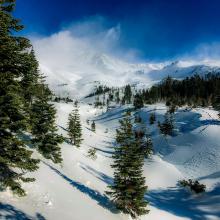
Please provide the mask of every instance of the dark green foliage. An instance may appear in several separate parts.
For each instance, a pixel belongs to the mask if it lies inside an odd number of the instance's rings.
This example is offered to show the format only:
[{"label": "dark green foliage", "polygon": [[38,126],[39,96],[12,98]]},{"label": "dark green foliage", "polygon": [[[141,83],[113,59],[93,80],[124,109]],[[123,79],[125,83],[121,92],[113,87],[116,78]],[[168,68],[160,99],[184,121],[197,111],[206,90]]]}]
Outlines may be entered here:
[{"label": "dark green foliage", "polygon": [[204,76],[196,75],[188,77],[183,80],[176,80],[169,77],[165,79],[160,83],[154,86],[149,89],[140,91],[140,93],[143,98],[145,103],[149,103],[149,104],[157,102],[162,101],[166,102],[168,106],[172,105],[177,106],[188,105],[193,107],[200,106],[208,106],[214,103],[216,98],[220,93],[220,74],[210,73]]},{"label": "dark green foliage", "polygon": [[144,104],[142,96],[138,93],[134,96],[134,103],[133,104],[135,109],[139,109],[145,106],[144,105]]},{"label": "dark green foliage", "polygon": [[115,100],[118,105],[120,103],[120,101],[119,88],[115,93],[116,100]]},{"label": "dark green foliage", "polygon": [[149,156],[153,154],[153,144],[150,134],[146,134],[146,139],[145,144],[146,142],[144,149],[145,149],[144,153],[145,151],[145,158],[149,158]]},{"label": "dark green foliage", "polygon": [[93,96],[98,95],[104,94],[110,91],[112,89],[106,86],[100,85],[96,88],[95,87],[95,91],[84,98],[88,98]]},{"label": "dark green foliage", "polygon": [[130,113],[127,113],[124,119],[119,121],[120,123],[120,127],[117,131],[116,139],[117,145],[113,156],[114,162],[112,166],[114,169],[114,184],[108,187],[112,190],[106,193],[111,196],[113,201],[118,209],[124,213],[129,214],[134,218],[149,212],[146,209],[147,203],[144,199],[144,195],[147,189],[145,185],[145,179],[142,175],[143,171],[142,168],[144,164],[144,159],[145,153],[142,144],[143,143],[142,138],[134,133],[130,117]]},{"label": "dark green foliage", "polygon": [[80,147],[80,145],[82,141],[82,129],[81,125],[79,112],[77,103],[76,103],[73,111],[69,114],[68,127],[68,132],[70,139],[71,143],[72,143],[78,147]]},{"label": "dark green foliage", "polygon": [[47,87],[46,87],[42,84],[39,89],[40,92],[39,95],[35,101],[32,105],[31,112],[31,130],[33,135],[33,139],[32,141],[34,145],[38,150],[46,159],[50,159],[55,163],[61,163],[62,160],[61,155],[61,150],[59,144],[60,144],[64,141],[62,136],[57,134],[57,128],[55,124],[55,120],[56,112],[54,105],[51,103],[49,103],[50,99],[50,93]]},{"label": "dark green foliage", "polygon": [[169,106],[168,111],[170,114],[176,113],[174,112],[178,109],[177,108],[174,104],[169,104],[171,105],[167,105]]},{"label": "dark green foliage", "polygon": [[154,111],[153,113],[151,113],[149,118],[149,122],[151,125],[155,123],[156,119],[156,116]]},{"label": "dark green foliage", "polygon": [[142,122],[142,118],[138,115],[136,115],[135,118],[134,122],[137,123],[141,123]]},{"label": "dark green foliage", "polygon": [[191,179],[187,180],[183,180],[179,181],[180,186],[187,187],[189,187],[191,191],[192,191],[196,193],[200,193],[205,192],[206,188],[207,187],[203,184],[199,183],[200,182],[196,180],[194,181]]},{"label": "dark green foliage", "polygon": [[27,78],[32,69],[31,65],[35,65],[32,58],[31,45],[28,39],[13,35],[14,32],[19,32],[23,27],[17,19],[13,18],[12,13],[16,2],[12,0],[2,0],[0,3],[0,188],[4,189],[8,187],[14,192],[21,196],[25,194],[25,193],[21,186],[21,182],[29,182],[35,180],[24,176],[28,171],[35,171],[38,167],[37,165],[39,161],[31,157],[33,151],[27,150],[24,140],[19,139],[20,135],[27,130],[27,124],[28,120],[25,106],[30,100],[27,96],[25,102],[24,98],[22,81]]},{"label": "dark green foliage", "polygon": [[113,94],[110,92],[108,97],[109,101],[113,101],[114,97],[114,94]]},{"label": "dark green foliage", "polygon": [[220,118],[220,94],[219,96],[217,93],[213,99],[212,104],[214,109],[218,111],[219,111],[219,114],[218,114]]},{"label": "dark green foliage", "polygon": [[98,151],[94,148],[92,148],[88,150],[88,157],[94,160],[98,159],[97,158],[96,151]]},{"label": "dark green foliage", "polygon": [[98,95],[95,100],[94,107],[96,108],[102,106],[103,106],[103,102],[101,101],[100,100]]},{"label": "dark green foliage", "polygon": [[60,97],[57,97],[57,95],[54,99],[54,102],[61,102],[61,101],[66,103],[73,102],[73,100],[72,99],[68,97],[62,97],[64,98]]},{"label": "dark green foliage", "polygon": [[163,123],[158,122],[158,126],[160,130],[161,133],[166,136],[168,135],[172,136],[173,134],[174,127],[174,123],[173,114],[169,113],[169,111],[165,114]]},{"label": "dark green foliage", "polygon": [[91,129],[94,133],[96,130],[96,125],[94,121],[93,121],[91,125]]},{"label": "dark green foliage", "polygon": [[139,143],[140,145],[145,158],[149,158],[150,156],[151,154],[152,156],[153,150],[153,144],[149,133],[145,134],[145,132],[141,129],[142,130],[137,130],[134,132],[136,140],[139,140]]},{"label": "dark green foliage", "polygon": [[132,95],[131,86],[130,85],[126,85],[125,87],[124,94],[124,98],[123,99],[126,104],[130,104],[131,102]]}]

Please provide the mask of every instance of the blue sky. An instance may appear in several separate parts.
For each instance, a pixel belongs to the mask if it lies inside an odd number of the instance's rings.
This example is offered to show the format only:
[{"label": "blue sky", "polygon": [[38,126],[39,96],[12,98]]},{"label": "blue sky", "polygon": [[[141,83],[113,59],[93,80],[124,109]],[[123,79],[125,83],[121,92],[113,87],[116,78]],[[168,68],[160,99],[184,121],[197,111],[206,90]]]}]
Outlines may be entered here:
[{"label": "blue sky", "polygon": [[84,33],[80,30],[76,34],[87,34],[91,35],[91,31],[98,32],[104,29],[119,28],[120,36],[117,43],[123,49],[131,49],[136,50],[141,58],[149,60],[161,60],[174,59],[182,56],[198,54],[204,52],[210,55],[213,52],[217,57],[220,53],[215,48],[219,49],[220,35],[220,15],[219,11],[220,5],[220,0],[61,0],[17,0],[17,4],[15,16],[21,18],[26,27],[24,34],[29,35],[48,36],[68,27],[74,24],[80,24],[81,22],[91,24],[91,21],[99,22],[99,25],[88,27]]}]

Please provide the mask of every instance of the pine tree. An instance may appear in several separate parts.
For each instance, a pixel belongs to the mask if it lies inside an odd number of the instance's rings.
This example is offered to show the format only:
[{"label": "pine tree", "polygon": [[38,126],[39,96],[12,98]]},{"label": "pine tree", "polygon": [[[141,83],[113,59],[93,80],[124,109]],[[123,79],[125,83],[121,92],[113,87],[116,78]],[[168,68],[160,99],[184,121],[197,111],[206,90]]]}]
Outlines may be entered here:
[{"label": "pine tree", "polygon": [[169,135],[171,136],[172,134],[173,136],[174,124],[173,114],[169,113],[169,111],[167,111],[164,117],[164,122],[162,123],[158,122],[158,126],[162,134],[166,136]]},{"label": "pine tree", "polygon": [[34,137],[32,141],[34,145],[38,150],[46,159],[50,159],[55,163],[61,163],[62,160],[61,155],[61,150],[59,144],[63,143],[63,138],[62,136],[57,134],[57,128],[55,124],[56,109],[52,103],[49,103],[51,95],[50,90],[44,84],[40,84],[38,90],[41,91],[38,96],[34,103],[32,104],[31,113],[31,125],[33,137]]},{"label": "pine tree", "polygon": [[93,121],[91,125],[91,129],[94,133],[96,130],[96,125],[94,121]]},{"label": "pine tree", "polygon": [[135,109],[139,109],[143,107],[144,105],[142,96],[138,93],[134,96],[134,101],[133,106],[134,104]]},{"label": "pine tree", "polygon": [[25,106],[28,111],[30,111],[31,106],[33,102],[34,97],[37,95],[37,86],[40,81],[41,81],[42,77],[39,72],[38,67],[38,63],[35,56],[33,48],[31,48],[31,52],[30,52],[29,56],[26,57],[26,66],[23,68],[26,68],[26,74],[24,74],[21,80],[21,83],[22,93],[25,100]]},{"label": "pine tree", "polygon": [[216,95],[212,103],[214,109],[218,111],[219,111],[219,112],[218,116],[220,117],[220,95]]},{"label": "pine tree", "polygon": [[138,115],[135,115],[135,117],[134,122],[137,123],[141,123],[142,122],[142,118]]},{"label": "pine tree", "polygon": [[69,114],[68,127],[68,132],[70,139],[71,143],[72,143],[78,147],[80,147],[80,145],[82,141],[82,130],[80,121],[80,117],[77,103],[75,103],[74,109],[70,115]]},{"label": "pine tree", "polygon": [[123,99],[125,103],[130,104],[131,102],[132,95],[131,86],[130,85],[126,85],[125,88],[124,94],[124,98]]},{"label": "pine tree", "polygon": [[23,25],[20,25],[19,20],[15,19],[12,15],[15,5],[15,0],[1,0],[0,3],[0,188],[4,189],[8,187],[14,192],[20,195],[25,195],[25,191],[21,188],[21,181],[26,182],[33,181],[35,179],[23,177],[29,171],[34,171],[38,168],[37,164],[40,160],[32,159],[32,152],[26,148],[24,140],[20,139],[19,137],[23,132],[27,130],[27,119],[25,111],[25,101],[23,98],[22,92],[21,79],[30,71],[28,60],[30,56],[29,52],[31,47],[29,40],[23,37],[19,37],[18,34],[14,35],[13,34],[23,29]]},{"label": "pine tree", "polygon": [[96,151],[98,151],[94,148],[92,148],[88,150],[88,157],[94,160],[98,159],[97,158]]},{"label": "pine tree", "polygon": [[127,113],[125,118],[119,121],[120,127],[116,132],[116,139],[117,145],[113,156],[114,162],[112,166],[114,169],[114,181],[113,185],[108,187],[112,190],[106,193],[110,195],[117,208],[126,214],[130,214],[134,218],[140,215],[148,213],[146,209],[147,202],[144,199],[144,195],[147,189],[145,185],[145,179],[142,175],[143,171],[142,168],[144,164],[144,153],[140,139],[141,138],[135,137],[130,117],[130,113]]},{"label": "pine tree", "polygon": [[149,118],[149,122],[151,125],[155,123],[156,119],[156,116],[154,111],[153,113],[151,113]]},{"label": "pine tree", "polygon": [[145,148],[144,146],[145,151],[144,149],[145,154],[145,158],[149,158],[149,156],[153,154],[153,143],[151,137],[149,133],[147,133],[146,135]]}]

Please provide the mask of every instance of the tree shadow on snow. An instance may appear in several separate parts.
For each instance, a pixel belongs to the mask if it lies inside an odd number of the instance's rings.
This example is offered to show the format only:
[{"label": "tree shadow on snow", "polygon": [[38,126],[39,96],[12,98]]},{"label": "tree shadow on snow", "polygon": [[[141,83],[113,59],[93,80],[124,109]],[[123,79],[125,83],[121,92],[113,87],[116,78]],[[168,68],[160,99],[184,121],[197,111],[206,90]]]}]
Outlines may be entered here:
[{"label": "tree shadow on snow", "polygon": [[177,216],[184,217],[194,220],[198,220],[211,218],[220,219],[220,185],[217,185],[212,191],[199,195],[193,195],[189,192],[184,189],[175,187],[162,190],[153,190],[149,191],[145,198],[149,201],[151,205],[163,210],[171,213]]},{"label": "tree shadow on snow", "polygon": [[202,126],[216,125],[220,125],[220,121],[215,119],[207,119],[201,120],[201,114],[199,113],[191,112],[187,112],[182,115],[178,112],[175,114],[175,118],[176,124],[179,130],[179,132],[183,133],[187,133],[192,131]]},{"label": "tree shadow on snow", "polygon": [[22,211],[9,204],[6,204],[0,203],[0,219],[13,220],[46,220],[40,213],[36,213],[36,216],[34,217],[28,215]]},{"label": "tree shadow on snow", "polygon": [[81,165],[80,167],[85,171],[90,174],[94,176],[100,180],[104,182],[109,185],[112,185],[113,183],[113,178],[112,178],[105,174],[92,168],[92,167],[85,165]]},{"label": "tree shadow on snow", "polygon": [[81,192],[87,195],[92,199],[98,202],[99,205],[107,209],[113,213],[118,213],[118,211],[115,207],[114,205],[106,195],[102,195],[101,193],[86,186],[81,183],[77,182],[73,180],[68,177],[52,166],[45,162],[42,162],[46,165],[52,170],[62,177],[65,180],[72,186],[74,187]]},{"label": "tree shadow on snow", "polygon": [[95,121],[99,121],[106,122],[122,118],[124,113],[132,109],[122,109],[118,110],[116,107],[116,109],[108,111],[100,116],[98,116],[95,120]]},{"label": "tree shadow on snow", "polygon": [[92,147],[98,151],[96,152],[101,152],[99,153],[108,158],[112,158],[113,151],[112,153],[112,151],[104,150],[96,147]]}]

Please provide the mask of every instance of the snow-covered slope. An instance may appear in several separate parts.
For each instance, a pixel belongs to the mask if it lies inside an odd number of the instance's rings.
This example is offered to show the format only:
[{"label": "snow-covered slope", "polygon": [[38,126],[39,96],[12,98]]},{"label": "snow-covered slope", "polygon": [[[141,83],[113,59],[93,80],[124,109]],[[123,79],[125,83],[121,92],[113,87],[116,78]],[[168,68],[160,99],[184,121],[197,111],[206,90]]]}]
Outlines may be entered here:
[{"label": "snow-covered slope", "polygon": [[[112,162],[111,156],[113,149],[115,130],[118,126],[118,121],[129,106],[118,107],[103,114],[101,109],[96,109],[86,103],[80,103],[80,112],[83,125],[83,144],[79,149],[67,143],[62,143],[62,148],[63,162],[61,166],[52,163],[44,159],[35,152],[35,156],[41,158],[40,170],[32,174],[36,179],[36,182],[23,185],[29,195],[23,198],[18,198],[12,195],[9,191],[0,193],[0,219],[40,219],[57,220],[61,219],[66,220],[85,220],[89,219],[94,220],[100,219],[111,220],[128,220],[128,216],[118,213],[112,205],[105,193],[107,186],[112,183],[112,177],[113,171],[110,166]],[[176,120],[175,125],[179,132],[177,136],[166,139],[160,135],[155,125],[150,126],[148,121],[150,113],[156,108],[156,114],[157,120],[162,120],[166,108],[162,103],[154,106],[147,106],[138,112],[144,121],[144,123],[150,130],[153,139],[155,152],[153,157],[145,161],[144,173],[148,187],[148,192],[146,198],[150,203],[149,207],[150,211],[150,215],[142,216],[140,220],[157,220],[204,219],[215,220],[220,219],[220,176],[219,172],[220,168],[220,136],[218,135],[220,124],[217,118],[217,113],[210,109],[196,109],[192,111],[178,110],[175,116]],[[207,185],[207,194],[196,196],[176,186],[178,179],[195,177]],[[66,127],[68,115],[72,109],[72,104],[57,103],[56,106],[58,112],[57,123],[60,133],[67,137]],[[87,151],[92,147],[97,149],[97,159],[93,160],[87,156]],[[96,121],[96,133],[92,132],[86,122],[88,119]],[[107,127],[109,133],[104,133]]]},{"label": "snow-covered slope", "polygon": [[172,62],[172,63],[163,67],[162,69],[158,70],[153,70],[148,73],[148,77],[152,79],[153,80],[160,80],[168,76],[168,75],[174,78],[184,78],[188,76],[192,76],[196,74],[203,75],[210,73],[216,73],[220,72],[220,67],[215,65],[219,65],[216,63],[209,63],[203,62],[199,63],[195,63],[183,61],[175,61],[177,62]]},{"label": "snow-covered slope", "polygon": [[[113,171],[110,166],[112,162],[111,156],[113,151],[115,130],[118,126],[118,120],[123,117],[123,113],[131,106],[117,107],[107,112],[87,104],[93,99],[81,99],[80,106],[80,112],[83,128],[83,144],[79,149],[66,142],[62,144],[63,165],[56,165],[40,156],[36,151],[34,156],[41,159],[39,171],[29,174],[37,179],[34,183],[23,184],[28,196],[21,198],[12,195],[10,191],[0,192],[0,219],[71,220],[128,220],[129,216],[118,213],[105,194],[108,185],[112,183]],[[198,220],[220,220],[220,123],[217,117],[217,113],[211,109],[197,109],[191,110],[179,109],[175,114],[175,127],[177,131],[177,136],[166,138],[160,135],[156,125],[149,125],[149,115],[156,108],[156,120],[163,120],[163,116],[166,111],[166,107],[162,103],[145,107],[138,112],[151,133],[154,145],[154,155],[149,159],[145,161],[144,170],[148,192],[145,197],[149,202],[150,214],[139,218],[143,220],[181,220],[185,219]],[[63,42],[52,46],[46,42],[38,48],[37,55],[40,62],[40,67],[47,77],[47,81],[54,92],[59,95],[82,98],[90,93],[98,82],[108,86],[123,86],[129,83],[141,87],[147,87],[169,75],[179,79],[197,73],[202,74],[219,71],[218,63],[196,62],[181,61],[172,63],[154,63],[134,64],[119,60],[108,55],[88,50],[77,51],[73,56],[71,50],[62,46]],[[202,195],[193,195],[177,186],[177,181],[184,178],[196,178],[207,186],[207,192]],[[57,110],[57,123],[60,133],[67,137],[66,131],[68,115],[73,108],[72,104],[55,103]],[[87,156],[90,148],[97,148],[97,159],[93,160]],[[96,121],[96,133],[92,132],[87,123],[87,119]],[[64,50],[67,55],[64,60],[59,50]],[[46,52],[50,51],[49,56]]]}]

